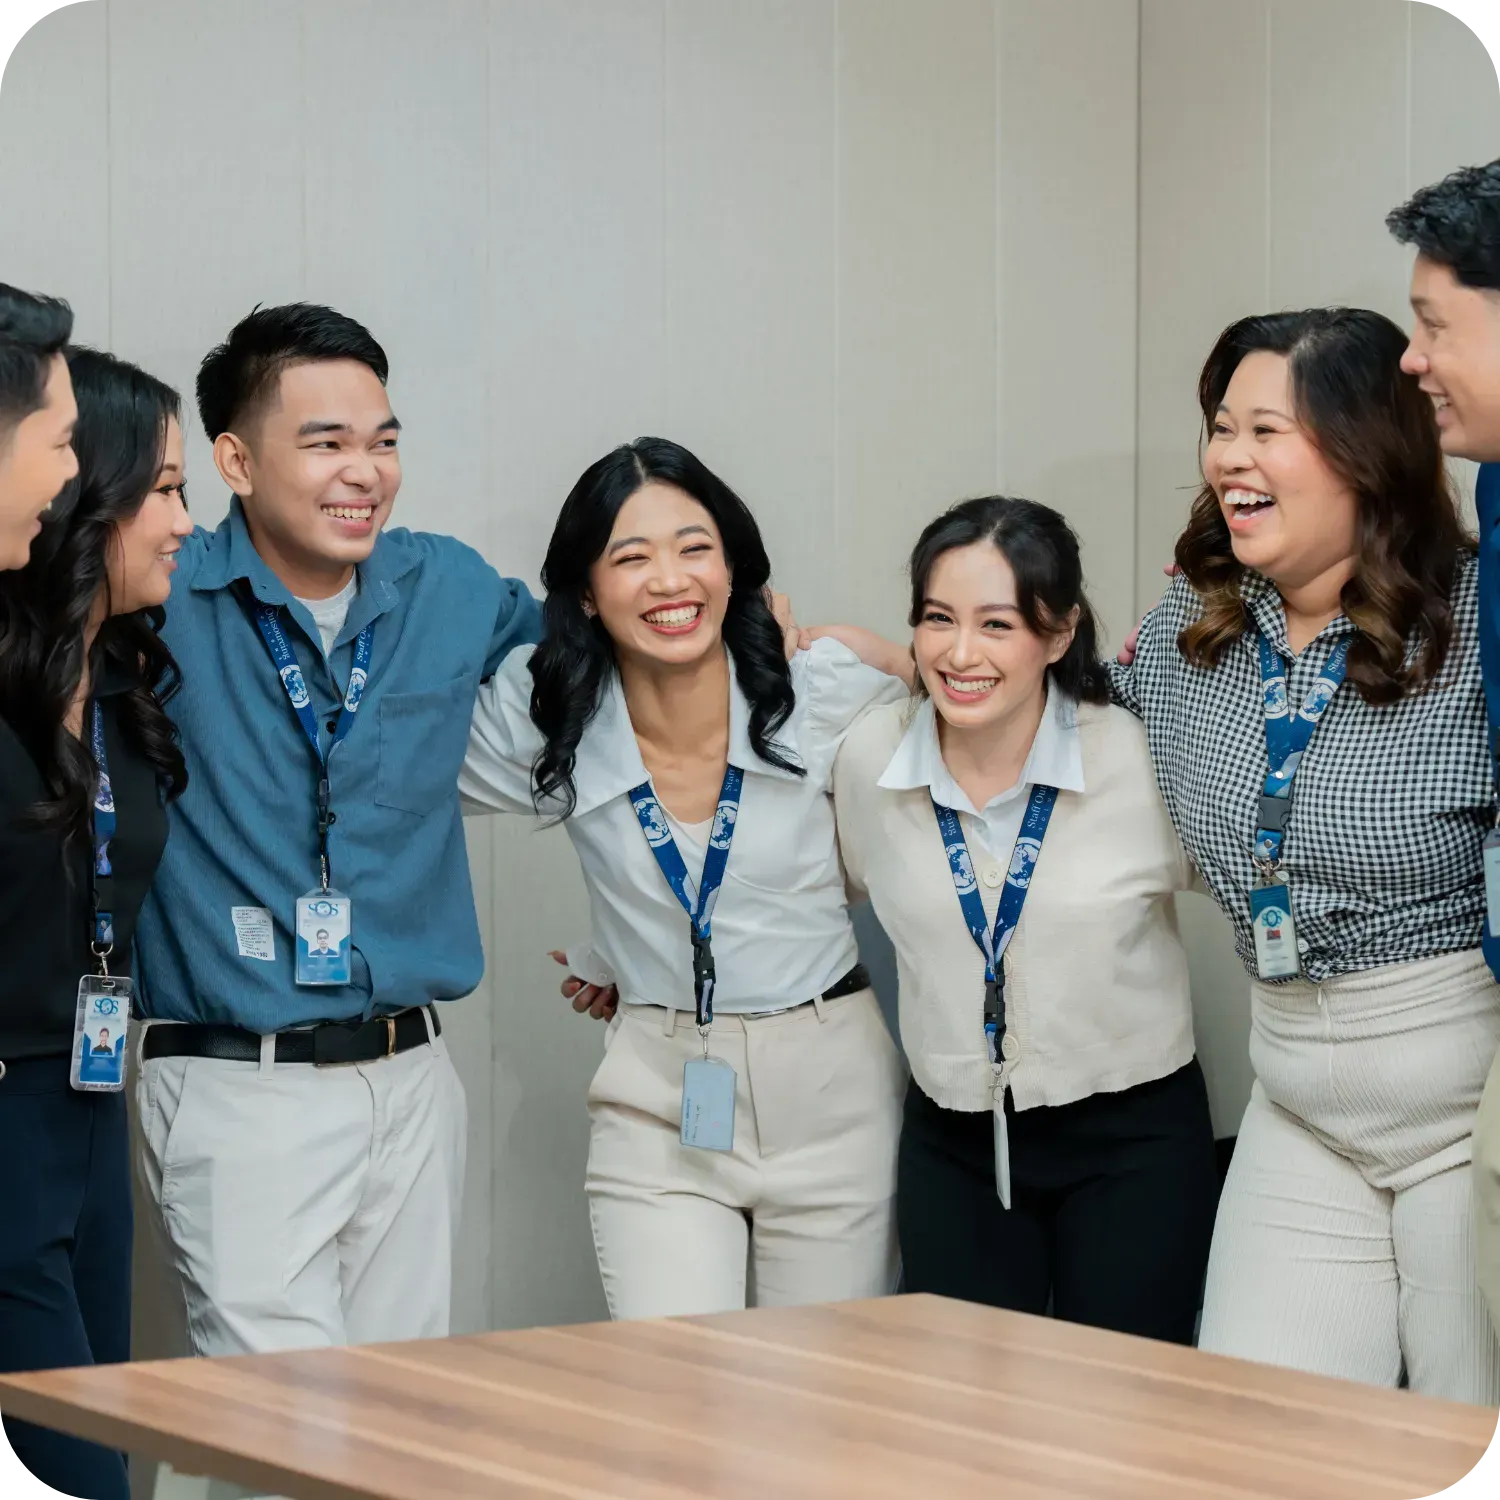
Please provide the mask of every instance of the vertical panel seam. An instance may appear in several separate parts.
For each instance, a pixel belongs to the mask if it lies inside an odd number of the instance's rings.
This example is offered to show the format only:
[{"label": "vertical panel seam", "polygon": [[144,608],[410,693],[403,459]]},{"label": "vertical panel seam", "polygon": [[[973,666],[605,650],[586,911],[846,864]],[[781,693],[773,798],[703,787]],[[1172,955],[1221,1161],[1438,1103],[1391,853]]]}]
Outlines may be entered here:
[{"label": "vertical panel seam", "polygon": [[1264,108],[1264,278],[1265,292],[1263,310],[1268,313],[1274,311],[1272,303],[1272,152],[1273,0],[1266,0],[1265,19],[1265,46],[1263,92]]},{"label": "vertical panel seam", "polygon": [[1133,414],[1132,429],[1134,441],[1132,472],[1132,557],[1131,619],[1125,622],[1125,629],[1141,617],[1143,603],[1141,581],[1143,564],[1141,511],[1142,506],[1141,459],[1142,443],[1141,370],[1143,280],[1143,132],[1144,0],[1136,0],[1136,54],[1134,74],[1135,102],[1135,284],[1132,361],[1133,378]]},{"label": "vertical panel seam", "polygon": [[662,191],[661,240],[662,397],[661,413],[664,430],[670,430],[672,426],[670,368],[671,344],[669,255],[670,249],[670,185],[668,135],[670,88],[669,53],[669,14],[670,0],[661,0],[661,126],[660,163]]},{"label": "vertical panel seam", "polygon": [[992,147],[994,158],[992,178],[993,202],[993,252],[994,308],[992,321],[994,345],[994,480],[996,492],[1005,493],[1004,394],[1003,240],[1004,218],[1003,208],[1002,87],[1003,61],[1002,54],[1003,0],[994,0],[992,7],[992,64],[993,80],[992,123]]},{"label": "vertical panel seam", "polygon": [[[833,191],[832,277],[833,306],[832,333],[832,375],[833,387],[832,420],[833,438],[832,497],[833,517],[832,534],[835,558],[844,559],[843,530],[842,400],[843,396],[841,349],[842,327],[842,142],[841,120],[842,102],[842,0],[833,0],[833,101],[832,117]],[[838,615],[845,618],[850,612],[850,593],[844,568],[836,573],[837,580],[833,605]]]},{"label": "vertical panel seam", "polygon": [[114,213],[115,183],[113,141],[114,135],[112,26],[113,0],[106,0],[104,7],[105,41],[105,158],[106,180],[105,204],[106,302],[105,314],[106,346],[112,348],[115,344],[113,321],[115,277],[114,238]]},{"label": "vertical panel seam", "polygon": [[1407,0],[1406,15],[1405,84],[1405,133],[1404,196],[1409,198],[1413,191],[1413,122],[1414,108],[1413,87],[1414,9],[1413,0]]}]

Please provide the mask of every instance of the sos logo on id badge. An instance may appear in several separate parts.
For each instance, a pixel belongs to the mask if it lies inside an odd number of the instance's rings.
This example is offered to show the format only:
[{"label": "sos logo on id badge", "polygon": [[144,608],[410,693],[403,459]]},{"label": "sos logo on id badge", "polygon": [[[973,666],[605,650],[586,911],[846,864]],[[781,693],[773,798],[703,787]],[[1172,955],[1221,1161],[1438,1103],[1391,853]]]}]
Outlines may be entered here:
[{"label": "sos logo on id badge", "polygon": [[120,1091],[125,1083],[125,1046],[132,995],[132,982],[124,976],[84,975],[79,983],[70,1083],[78,1091]]},{"label": "sos logo on id badge", "polygon": [[295,982],[300,985],[348,985],[351,981],[351,901],[337,890],[310,892],[296,902],[295,960]]},{"label": "sos logo on id badge", "polygon": [[1300,960],[1288,886],[1281,881],[1251,890],[1250,905],[1258,974],[1261,979],[1294,978],[1300,971]]}]

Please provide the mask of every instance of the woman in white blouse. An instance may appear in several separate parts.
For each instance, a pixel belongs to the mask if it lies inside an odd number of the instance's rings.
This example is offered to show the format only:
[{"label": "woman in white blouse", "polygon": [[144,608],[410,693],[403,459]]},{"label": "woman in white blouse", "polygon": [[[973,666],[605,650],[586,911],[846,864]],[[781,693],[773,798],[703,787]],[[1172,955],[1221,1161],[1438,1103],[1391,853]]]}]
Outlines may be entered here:
[{"label": "woman in white blouse", "polygon": [[619,1007],[588,1096],[592,1123],[587,1188],[599,1267],[613,1317],[650,1317],[855,1298],[891,1292],[897,1272],[892,1193],[904,1069],[867,982],[848,915],[828,786],[842,736],[870,705],[905,695],[905,686],[830,639],[789,661],[764,593],[770,566],[754,519],[736,495],[686,450],[663,439],[642,439],[611,452],[583,474],[561,510],[544,562],[546,640],[513,653],[479,695],[461,788],[471,806],[562,818],[580,858],[591,904],[594,957],[579,970],[619,989]]},{"label": "woman in white blouse", "polygon": [[849,877],[867,891],[898,956],[901,1034],[912,1069],[900,1146],[897,1212],[907,1287],[1018,1309],[1078,1321],[1178,1342],[1190,1342],[1213,1224],[1217,1177],[1205,1083],[1195,1058],[1186,963],[1172,901],[1193,874],[1157,794],[1144,732],[1128,712],[1109,706],[1074,535],[1057,512],[1025,500],[994,497],[961,502],[925,529],[911,558],[913,648],[920,701],[876,708],[846,737],[834,774],[838,827]]}]

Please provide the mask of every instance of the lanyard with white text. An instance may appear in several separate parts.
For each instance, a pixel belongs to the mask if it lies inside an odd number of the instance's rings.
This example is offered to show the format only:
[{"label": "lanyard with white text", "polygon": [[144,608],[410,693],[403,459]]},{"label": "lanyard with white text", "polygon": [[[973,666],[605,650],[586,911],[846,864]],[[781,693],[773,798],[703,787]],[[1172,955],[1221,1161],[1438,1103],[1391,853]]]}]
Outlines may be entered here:
[{"label": "lanyard with white text", "polygon": [[992,1106],[996,1186],[1002,1205],[1009,1210],[1011,1199],[1007,1129],[1005,1121],[1006,1062],[1002,1049],[1006,1033],[1003,957],[1018,927],[1034,869],[1058,795],[1056,787],[1036,785],[1032,789],[1012,853],[992,933],[987,922],[960,820],[954,810],[932,801],[965,922],[985,961],[983,1027],[989,1058],[995,1072],[996,1090]]},{"label": "lanyard with white text", "polygon": [[1281,855],[1295,774],[1320,720],[1344,680],[1352,637],[1345,635],[1335,645],[1297,714],[1291,714],[1284,660],[1263,635],[1258,640],[1268,766],[1259,801],[1253,860],[1261,882],[1250,893],[1252,932],[1260,979],[1292,978],[1301,972],[1301,962],[1288,886],[1280,873]]},{"label": "lanyard with white text", "polygon": [[715,971],[711,945],[712,915],[726,867],[736,824],[744,772],[731,764],[726,768],[700,880],[695,888],[660,805],[648,781],[630,790],[629,796],[652,853],[675,896],[690,918],[696,1017],[699,1032],[705,1038],[712,1023]]},{"label": "lanyard with white text", "polygon": [[96,700],[92,706],[91,725],[91,746],[98,773],[92,817],[93,866],[91,932],[92,951],[100,961],[102,973],[108,973],[106,960],[114,945],[113,916],[113,871],[108,848],[116,830],[116,812],[108,770],[102,710]]},{"label": "lanyard with white text", "polygon": [[986,918],[962,828],[956,812],[932,801],[966,925],[985,959],[984,1028],[991,1064],[999,1064],[1005,1030],[1003,957],[1019,923],[1034,866],[1039,855],[1057,797],[1056,787],[1037,785],[1032,789],[1012,854],[992,934]]},{"label": "lanyard with white text", "polygon": [[330,882],[328,831],[335,819],[331,804],[327,764],[332,752],[349,733],[367,682],[372,652],[373,622],[363,628],[354,642],[354,659],[346,691],[326,755],[319,742],[318,726],[301,668],[282,629],[278,609],[263,603],[255,604],[256,623],[318,763],[317,824],[322,890],[328,891]]}]

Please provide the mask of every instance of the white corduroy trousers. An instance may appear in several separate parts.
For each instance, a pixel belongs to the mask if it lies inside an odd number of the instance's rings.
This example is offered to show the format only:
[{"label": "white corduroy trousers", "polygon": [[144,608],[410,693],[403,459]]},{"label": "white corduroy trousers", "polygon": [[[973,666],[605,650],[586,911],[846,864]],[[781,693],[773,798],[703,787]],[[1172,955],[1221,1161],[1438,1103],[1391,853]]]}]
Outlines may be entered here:
[{"label": "white corduroy trousers", "polygon": [[1471,1153],[1476,1110],[1500,1039],[1500,991],[1477,950],[1342,976],[1325,983],[1252,984],[1251,1057],[1256,1077],[1216,1221],[1199,1344],[1205,1350],[1386,1386],[1397,1386],[1404,1371],[1412,1390],[1490,1406],[1500,1402],[1500,1351],[1477,1285]]}]

